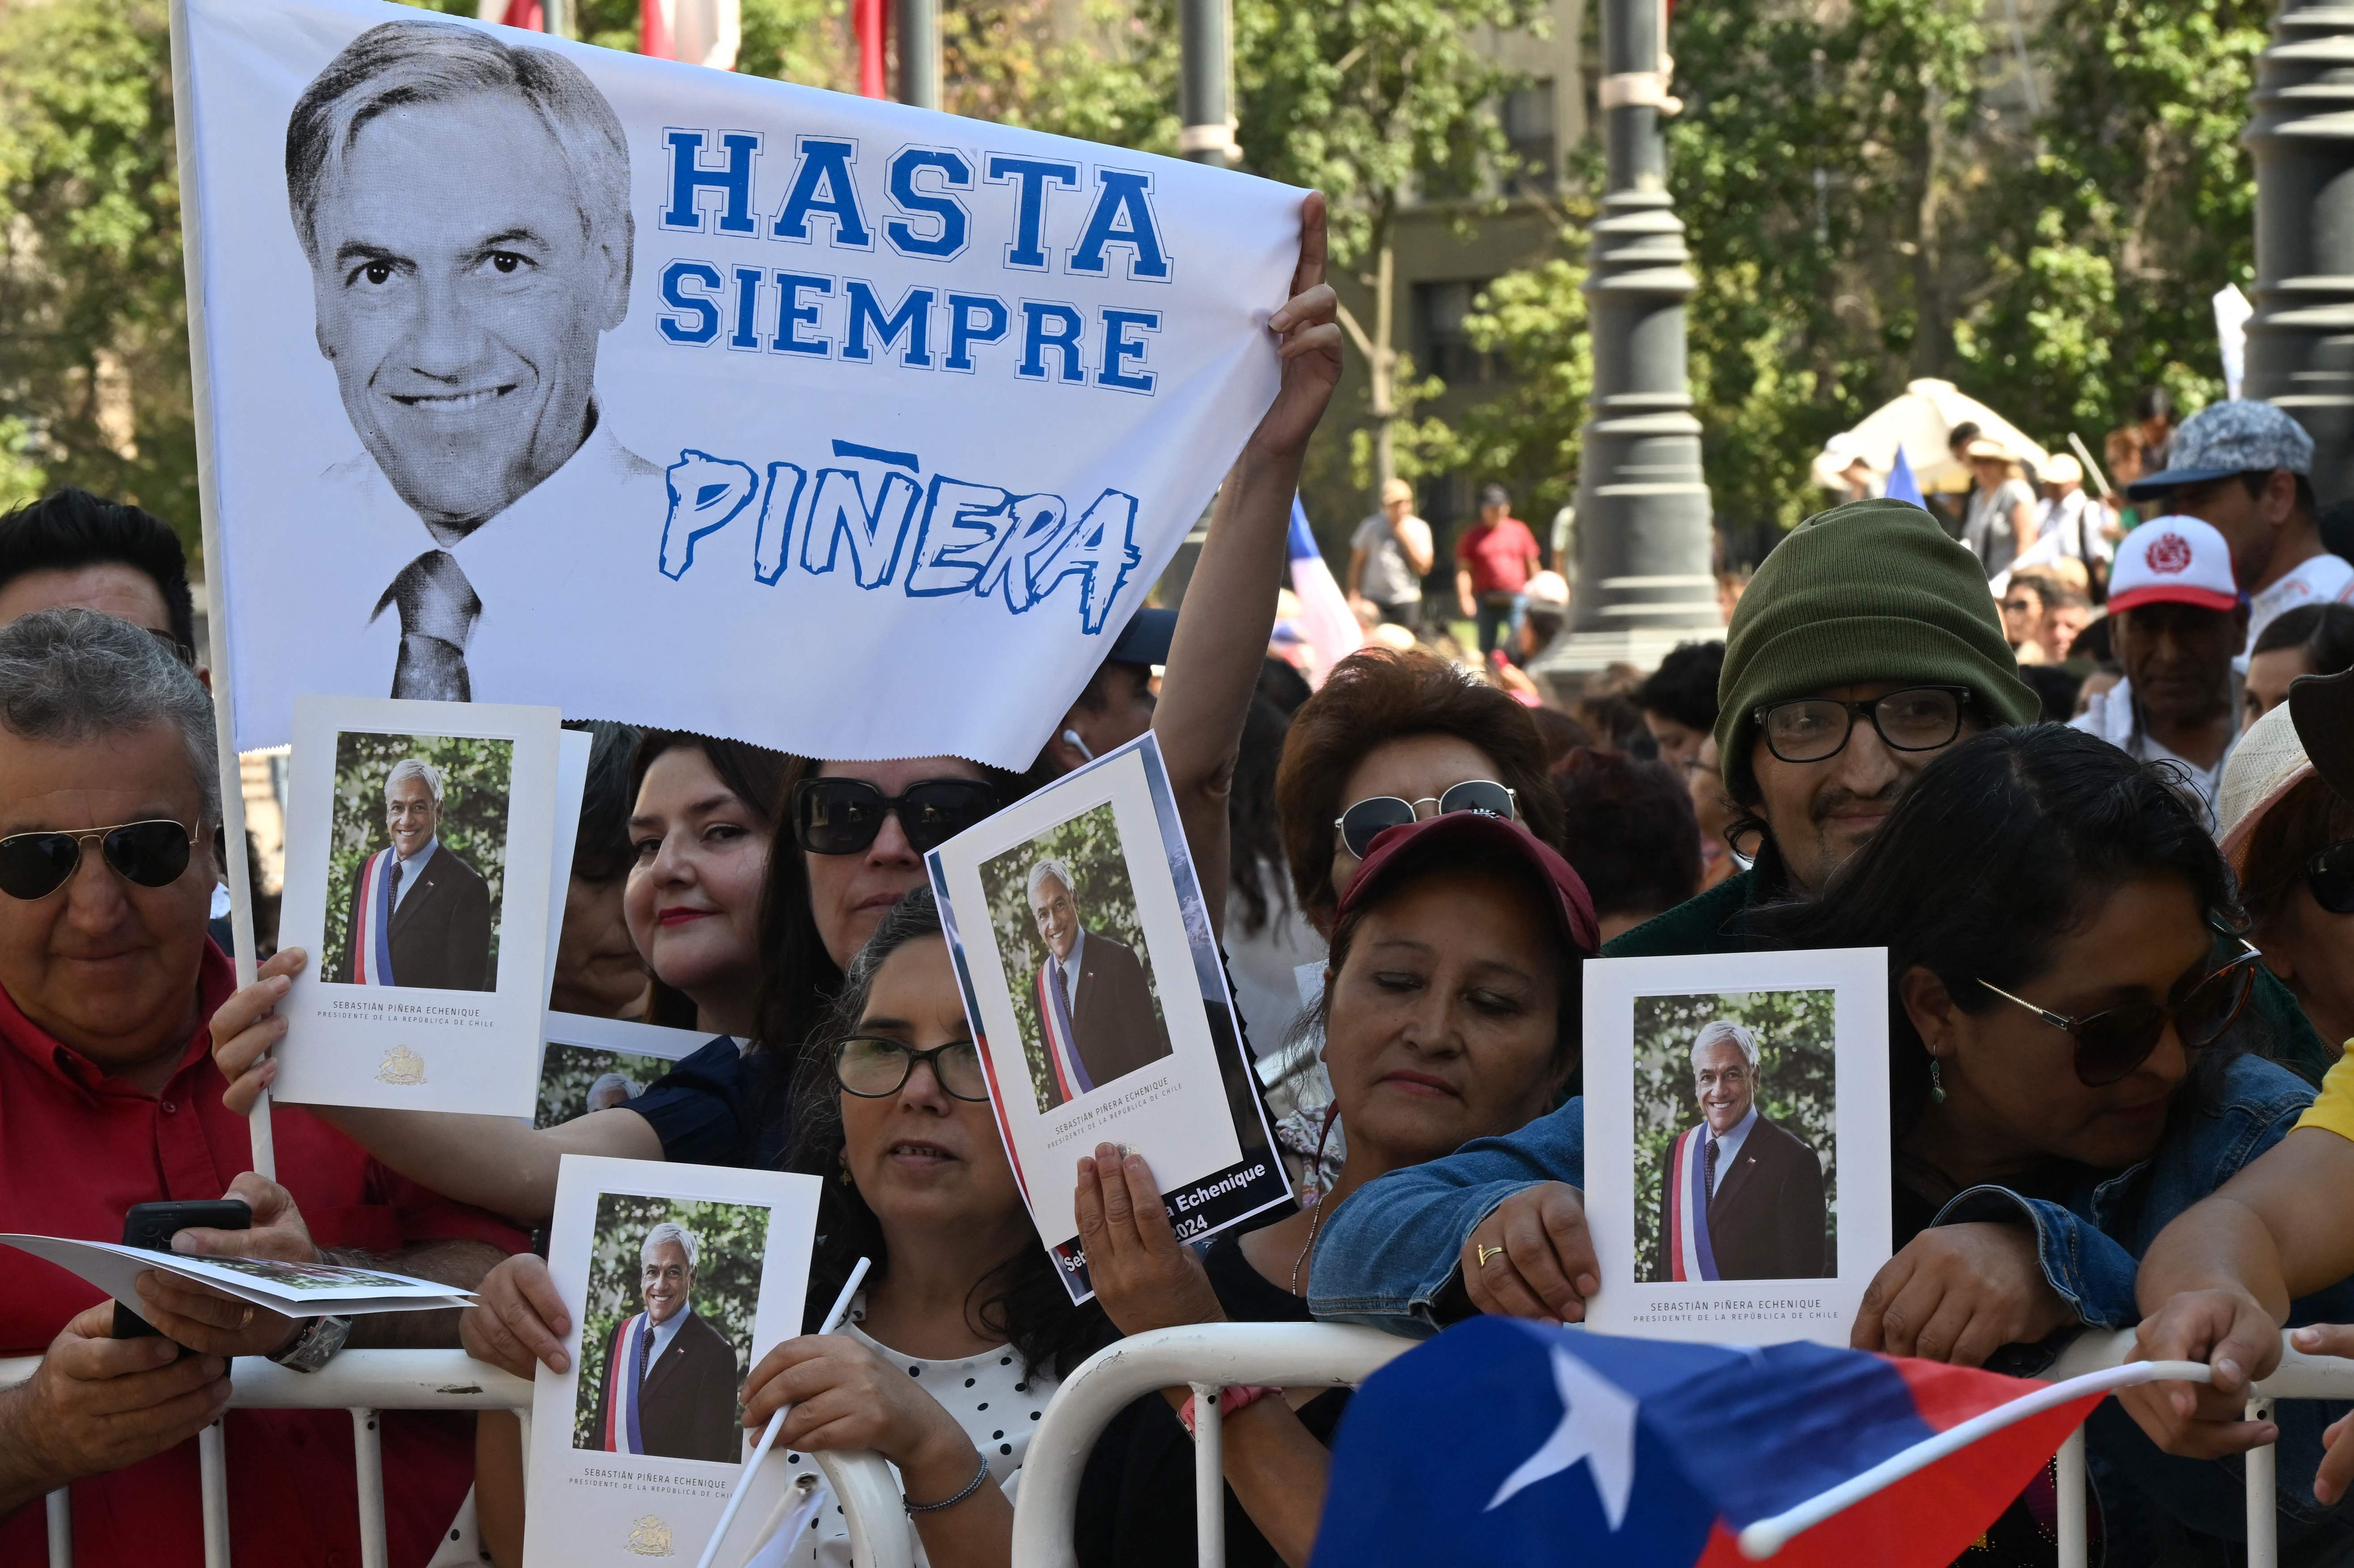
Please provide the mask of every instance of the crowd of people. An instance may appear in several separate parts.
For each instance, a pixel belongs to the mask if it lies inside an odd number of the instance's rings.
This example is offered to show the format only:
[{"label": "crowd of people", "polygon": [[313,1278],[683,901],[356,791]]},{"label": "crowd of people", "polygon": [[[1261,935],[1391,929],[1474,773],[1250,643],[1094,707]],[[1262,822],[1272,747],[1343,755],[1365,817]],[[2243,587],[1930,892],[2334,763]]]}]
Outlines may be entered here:
[{"label": "crowd of people", "polygon": [[[2090,1449],[2108,1562],[2223,1563],[2240,1531],[2242,1449],[2276,1439],[2284,1562],[2354,1555],[2348,1406],[2309,1401],[2249,1423],[2239,1400],[2295,1325],[2308,1350],[2354,1352],[2354,1229],[2327,1199],[2354,1164],[2354,567],[2323,548],[2304,431],[2268,407],[2224,402],[2145,438],[2126,487],[2147,513],[2119,528],[2057,463],[2032,488],[1976,432],[1958,441],[1979,482],[1958,518],[1883,497],[1839,504],[1794,529],[1744,585],[1723,638],[1561,685],[1539,660],[1564,630],[1571,589],[1498,488],[1454,548],[1454,599],[1478,646],[1440,649],[1421,611],[1437,546],[1402,484],[1352,535],[1346,588],[1384,638],[1310,678],[1271,648],[1292,491],[1338,372],[1332,293],[1309,260],[1274,318],[1285,384],[1226,483],[1182,607],[1137,616],[1021,774],[946,756],[883,761],[790,757],[721,738],[598,724],[557,961],[557,1006],[702,1031],[709,1043],[642,1090],[623,1079],[564,1124],[326,1107],[275,1108],[277,1181],[251,1172],[244,1115],[276,1075],[277,1004],[313,956],[279,949],[241,990],[213,932],[223,852],[213,717],[179,546],[154,516],[68,491],[0,519],[0,1229],[113,1240],[133,1202],[242,1197],[251,1229],[181,1231],[175,1251],[376,1264],[479,1293],[464,1312],[288,1319],[150,1271],[138,1293],[161,1338],[120,1340],[94,1287],[22,1257],[0,1294],[0,1353],[40,1357],[31,1381],[0,1393],[0,1560],[39,1560],[45,1495],[70,1486],[76,1561],[102,1567],[196,1561],[196,1434],[225,1415],[233,1357],[313,1370],[355,1345],[450,1345],[519,1375],[569,1366],[570,1317],[537,1250],[566,1152],[804,1172],[824,1189],[805,1326],[872,1260],[845,1326],[769,1349],[740,1390],[749,1426],[789,1403],[784,1455],[871,1449],[893,1464],[930,1564],[1005,1563],[1026,1445],[1060,1379],[1119,1337],[1185,1323],[1337,1320],[1424,1335],[1475,1312],[1577,1323],[1600,1279],[1584,1215],[1583,960],[1599,957],[1885,948],[1895,1248],[1850,1328],[1857,1347],[2031,1374],[2082,1330],[2137,1328],[2150,1355],[2216,1361],[2213,1390],[2152,1389],[2094,1414]],[[1179,1242],[1142,1157],[1108,1145],[1076,1161],[1072,1192],[1097,1297],[1071,1305],[1006,1162],[923,852],[1148,728],[1159,740],[1298,1203],[1200,1249]],[[261,1564],[351,1562],[358,1530],[343,1413],[242,1410],[227,1414],[239,1560]],[[1235,1388],[1224,1393],[1227,1561],[1301,1565],[1312,1552],[1346,1391]],[[393,1413],[382,1421],[392,1563],[426,1563],[471,1488],[487,1558],[516,1564],[527,1520],[513,1419]],[[1084,1564],[1182,1563],[1195,1558],[1191,1393],[1173,1388],[1123,1411],[1089,1457],[1076,1528]],[[2031,1491],[1970,1560],[2034,1562],[2050,1550]],[[847,1523],[825,1509],[789,1560],[846,1565]],[[1694,1067],[1735,1082],[1755,1051],[1732,1035],[1694,1044]],[[692,1277],[692,1237],[648,1238],[647,1268]]]}]

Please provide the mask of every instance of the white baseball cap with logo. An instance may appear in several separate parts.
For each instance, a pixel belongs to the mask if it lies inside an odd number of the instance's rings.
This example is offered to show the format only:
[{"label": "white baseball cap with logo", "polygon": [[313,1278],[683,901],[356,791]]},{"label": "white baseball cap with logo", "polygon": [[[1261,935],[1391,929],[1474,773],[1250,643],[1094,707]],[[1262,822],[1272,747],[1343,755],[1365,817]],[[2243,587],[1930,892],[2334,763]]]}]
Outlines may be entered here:
[{"label": "white baseball cap with logo", "polygon": [[2207,523],[2183,515],[2164,515],[2143,523],[2127,534],[2117,549],[2105,608],[2113,613],[2153,603],[2181,603],[2228,613],[2240,602],[2228,545],[2219,531]]}]

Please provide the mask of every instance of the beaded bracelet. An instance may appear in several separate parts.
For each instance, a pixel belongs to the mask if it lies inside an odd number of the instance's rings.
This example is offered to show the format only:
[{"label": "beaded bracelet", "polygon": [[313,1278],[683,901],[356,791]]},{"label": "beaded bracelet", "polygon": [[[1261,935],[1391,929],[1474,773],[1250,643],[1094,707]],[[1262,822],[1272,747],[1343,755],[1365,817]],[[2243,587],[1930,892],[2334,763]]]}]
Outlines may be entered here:
[{"label": "beaded bracelet", "polygon": [[907,1499],[903,1492],[903,1506],[907,1513],[912,1515],[948,1509],[964,1500],[978,1491],[989,1478],[990,1471],[987,1458],[984,1455],[973,1478],[963,1489],[949,1499],[938,1502],[918,1505]]}]

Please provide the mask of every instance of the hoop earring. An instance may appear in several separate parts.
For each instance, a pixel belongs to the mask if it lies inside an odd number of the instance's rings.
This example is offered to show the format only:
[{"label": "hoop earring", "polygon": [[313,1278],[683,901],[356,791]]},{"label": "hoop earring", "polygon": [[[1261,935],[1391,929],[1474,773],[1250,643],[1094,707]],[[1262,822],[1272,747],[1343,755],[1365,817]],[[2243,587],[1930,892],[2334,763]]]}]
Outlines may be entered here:
[{"label": "hoop earring", "polygon": [[1942,1084],[1941,1061],[1933,1055],[1930,1067],[1930,1086],[1929,1097],[1933,1104],[1944,1104],[1948,1097]]}]

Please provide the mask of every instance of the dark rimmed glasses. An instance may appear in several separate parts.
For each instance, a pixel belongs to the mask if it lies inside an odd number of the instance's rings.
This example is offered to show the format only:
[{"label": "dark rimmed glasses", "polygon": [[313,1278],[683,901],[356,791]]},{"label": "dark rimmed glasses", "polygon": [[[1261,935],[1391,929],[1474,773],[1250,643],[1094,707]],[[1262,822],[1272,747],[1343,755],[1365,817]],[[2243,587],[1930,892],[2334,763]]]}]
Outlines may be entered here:
[{"label": "dark rimmed glasses", "polygon": [[1516,794],[1511,789],[1489,779],[1459,781],[1437,796],[1411,800],[1393,796],[1370,797],[1352,803],[1334,821],[1342,845],[1360,860],[1370,854],[1373,842],[1383,831],[1416,822],[1419,804],[1433,803],[1438,815],[1469,810],[1509,820],[1517,819]]},{"label": "dark rimmed glasses", "polygon": [[834,1064],[837,1079],[844,1091],[859,1097],[885,1098],[899,1093],[918,1062],[928,1065],[943,1090],[956,1099],[980,1103],[989,1100],[988,1085],[974,1042],[959,1042],[928,1050],[917,1050],[901,1042],[882,1037],[851,1036],[835,1046]]},{"label": "dark rimmed glasses", "polygon": [[2234,1021],[2251,996],[2260,953],[2243,939],[2243,952],[2209,974],[2179,1001],[2171,1002],[2132,1001],[2078,1019],[2045,1009],[1980,979],[1978,983],[1994,994],[2036,1013],[2045,1023],[2068,1033],[2074,1041],[2074,1071],[2080,1082],[2087,1087],[2104,1087],[2120,1081],[2138,1068],[2155,1050],[2168,1025],[2173,1024],[2186,1051],[2193,1053],[2213,1044]]},{"label": "dark rimmed glasses", "polygon": [[794,788],[791,800],[795,835],[801,848],[814,854],[843,855],[862,853],[875,842],[887,815],[896,811],[911,849],[922,854],[990,817],[999,807],[997,789],[984,781],[957,777],[912,782],[900,796],[889,796],[871,781],[846,778],[803,779]]},{"label": "dark rimmed glasses", "polygon": [[1922,685],[1900,689],[1869,701],[1846,701],[1824,697],[1795,699],[1761,705],[1753,712],[1773,756],[1786,763],[1808,763],[1829,759],[1844,749],[1857,719],[1867,719],[1886,747],[1900,752],[1933,751],[1956,740],[1969,694],[1966,686]]},{"label": "dark rimmed glasses", "polygon": [[195,840],[190,829],[175,820],[156,819],[91,830],[32,832],[0,837],[0,892],[22,901],[38,901],[65,885],[78,870],[86,842],[96,840],[104,862],[130,882],[157,889],[175,882],[188,867]]}]

